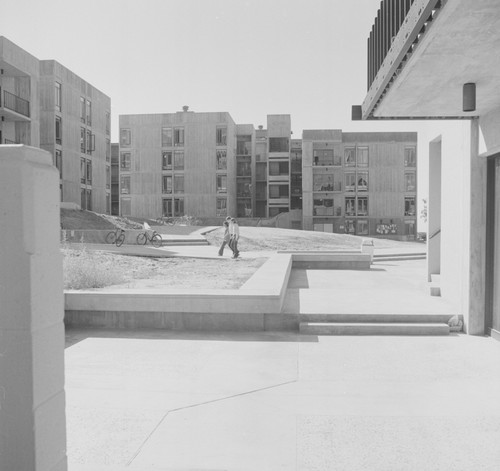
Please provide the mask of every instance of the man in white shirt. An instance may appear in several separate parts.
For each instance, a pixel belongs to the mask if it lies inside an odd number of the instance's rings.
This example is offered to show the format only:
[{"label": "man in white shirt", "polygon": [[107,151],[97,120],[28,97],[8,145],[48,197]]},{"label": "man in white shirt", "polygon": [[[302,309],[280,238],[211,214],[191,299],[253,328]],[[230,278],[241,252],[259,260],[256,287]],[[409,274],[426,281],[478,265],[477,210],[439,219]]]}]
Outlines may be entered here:
[{"label": "man in white shirt", "polygon": [[240,233],[239,232],[239,226],[237,222],[234,218],[231,219],[230,228],[231,242],[230,247],[232,248],[233,252],[234,253],[233,258],[237,258],[239,255],[239,251],[237,246],[239,238]]}]

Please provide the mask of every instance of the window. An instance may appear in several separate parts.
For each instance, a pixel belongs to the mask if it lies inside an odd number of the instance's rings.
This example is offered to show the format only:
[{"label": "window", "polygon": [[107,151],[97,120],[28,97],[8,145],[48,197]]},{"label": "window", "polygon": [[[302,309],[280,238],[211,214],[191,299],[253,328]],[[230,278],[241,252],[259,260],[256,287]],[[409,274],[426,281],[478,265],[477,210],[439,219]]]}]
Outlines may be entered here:
[{"label": "window", "polygon": [[356,164],[356,152],[355,154],[356,149],[353,147],[346,147],[344,150],[344,160],[345,166],[355,166]]},{"label": "window", "polygon": [[272,199],[277,199],[288,198],[289,196],[289,185],[269,185],[269,198]]},{"label": "window", "polygon": [[368,221],[366,220],[358,220],[357,223],[357,230],[356,234],[359,235],[367,235],[369,234],[369,230]]},{"label": "window", "polygon": [[86,153],[86,129],[82,127],[81,129],[80,136],[80,149],[81,153]]},{"label": "window", "polygon": [[360,191],[368,191],[368,172],[358,172],[357,175],[357,190]]},{"label": "window", "polygon": [[285,137],[273,137],[269,138],[269,152],[289,152],[289,139]]},{"label": "window", "polygon": [[92,210],[92,190],[88,189],[86,189],[86,209],[90,211]]},{"label": "window", "polygon": [[227,175],[217,175],[217,193],[226,193],[227,191]]},{"label": "window", "polygon": [[216,130],[216,145],[219,146],[223,146],[227,145],[227,127],[217,127]]},{"label": "window", "polygon": [[108,138],[106,138],[105,142],[106,148],[105,153],[106,151],[106,162],[110,162],[111,158],[111,150],[110,139]]},{"label": "window", "polygon": [[227,151],[225,150],[217,150],[216,153],[217,166],[217,170],[227,170]]},{"label": "window", "polygon": [[175,128],[174,131],[174,146],[184,146],[184,128]]},{"label": "window", "polygon": [[122,216],[130,216],[131,214],[131,199],[129,198],[124,198],[120,199],[120,211]]},{"label": "window", "polygon": [[416,212],[415,197],[405,197],[405,208],[404,215],[407,216],[415,216]]},{"label": "window", "polygon": [[313,216],[326,216],[341,215],[339,214],[335,214],[334,207],[334,202],[333,198],[324,198],[326,199],[318,198],[313,200]]},{"label": "window", "polygon": [[105,116],[105,130],[107,135],[110,135],[110,112],[106,111]]},{"label": "window", "polygon": [[80,97],[80,119],[82,123],[85,123],[86,121],[86,101],[84,97]]},{"label": "window", "polygon": [[86,162],[84,158],[81,158],[80,165],[81,183],[85,184],[86,180]]},{"label": "window", "polygon": [[55,152],[54,163],[55,167],[59,170],[60,178],[61,180],[62,178],[62,151],[58,149],[56,149]]},{"label": "window", "polygon": [[165,170],[171,170],[173,165],[172,160],[173,162],[173,155],[171,151],[163,151],[162,154],[162,169]]},{"label": "window", "polygon": [[249,199],[238,199],[237,204],[237,209],[236,213],[238,218],[243,217],[252,217],[252,213],[253,213],[252,209],[251,200]]},{"label": "window", "polygon": [[411,236],[415,236],[416,234],[416,221],[412,220],[407,220],[409,221],[405,221],[404,231],[405,235]]},{"label": "window", "polygon": [[415,167],[416,165],[416,148],[414,147],[406,147],[404,150],[404,166],[407,167]]},{"label": "window", "polygon": [[173,217],[173,200],[171,199],[163,199],[162,202],[162,215],[166,217]]},{"label": "window", "polygon": [[353,220],[346,220],[345,223],[345,233],[350,234],[355,234],[355,221]]},{"label": "window", "polygon": [[127,147],[131,145],[131,130],[129,129],[120,129],[120,146],[122,146]]},{"label": "window", "polygon": [[92,153],[95,149],[95,143],[94,138],[95,136],[90,132],[92,131],[88,130],[86,132],[86,143],[87,141],[86,148],[87,154],[92,154]]},{"label": "window", "polygon": [[313,191],[342,191],[342,187],[341,174],[339,173],[331,174],[322,173],[318,174],[313,174]]},{"label": "window", "polygon": [[227,199],[223,198],[217,198],[216,203],[216,216],[219,217],[223,217],[227,216]]},{"label": "window", "polygon": [[121,175],[120,180],[120,193],[123,194],[130,194],[131,190],[131,182],[130,175]]},{"label": "window", "polygon": [[242,197],[248,198],[246,197],[251,197],[251,180],[249,179],[238,179],[237,184],[237,197],[243,198]]},{"label": "window", "polygon": [[162,193],[169,194],[173,193],[172,192],[172,176],[165,176],[165,174],[162,178]]},{"label": "window", "polygon": [[251,155],[252,151],[252,141],[251,143],[252,138],[249,134],[244,136],[237,136],[237,152],[236,150],[237,155]]},{"label": "window", "polygon": [[106,189],[110,189],[111,173],[110,165],[109,167],[107,164],[106,169]]},{"label": "window", "polygon": [[356,174],[354,173],[346,173],[345,176],[345,191],[348,192],[354,192],[356,187]]},{"label": "window", "polygon": [[62,94],[61,85],[59,82],[55,82],[55,107],[57,111],[61,111],[62,101]]},{"label": "window", "polygon": [[360,167],[368,167],[369,163],[369,161],[368,157],[369,151],[368,147],[358,147],[357,150],[357,166]]},{"label": "window", "polygon": [[182,198],[178,198],[174,199],[174,215],[175,217],[179,217],[184,215],[184,199]]},{"label": "window", "polygon": [[348,216],[354,216],[356,215],[355,204],[355,198],[353,197],[346,197],[345,200],[345,215]]},{"label": "window", "polygon": [[269,165],[269,175],[274,176],[288,176],[289,174],[289,163],[287,162],[270,162]]},{"label": "window", "polygon": [[333,149],[318,149],[313,151],[313,157],[314,165],[324,166],[333,165],[337,166],[341,166],[341,156],[334,156],[334,152]]},{"label": "window", "polygon": [[56,144],[62,144],[62,121],[61,117],[57,116],[56,115],[55,122],[55,138]]},{"label": "window", "polygon": [[357,208],[357,215],[360,216],[367,216],[368,214],[368,198],[366,197],[359,197],[357,203],[358,201]]},{"label": "window", "polygon": [[161,133],[161,143],[162,147],[171,147],[173,141],[172,128],[162,128]]},{"label": "window", "polygon": [[92,164],[91,160],[87,160],[86,163],[86,180],[87,184],[91,184],[92,182]]},{"label": "window", "polygon": [[405,172],[405,191],[411,192],[416,191],[416,177],[415,173]]},{"label": "window", "polygon": [[120,155],[120,170],[125,171],[130,171],[131,167],[131,153],[129,152],[121,152]]},{"label": "window", "polygon": [[92,105],[90,100],[86,100],[86,119],[87,125],[91,126],[92,122]]},{"label": "window", "polygon": [[175,153],[174,151],[174,170],[184,170],[184,152],[180,151],[176,151]]},{"label": "window", "polygon": [[246,177],[247,176],[251,176],[251,164],[249,158],[242,157],[238,157],[237,163],[236,174],[238,176]]},{"label": "window", "polygon": [[184,175],[175,175],[174,178],[174,193],[184,193]]}]

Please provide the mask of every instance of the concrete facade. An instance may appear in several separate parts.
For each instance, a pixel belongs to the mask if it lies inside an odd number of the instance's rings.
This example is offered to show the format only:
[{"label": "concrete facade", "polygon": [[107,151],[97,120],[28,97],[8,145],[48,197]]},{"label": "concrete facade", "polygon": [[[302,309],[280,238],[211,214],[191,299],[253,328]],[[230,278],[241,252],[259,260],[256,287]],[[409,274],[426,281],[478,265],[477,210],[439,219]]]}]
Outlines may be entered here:
[{"label": "concrete facade", "polygon": [[[439,275],[442,295],[459,307],[468,333],[481,335],[485,333],[497,336],[500,331],[500,259],[498,255],[500,244],[500,181],[498,169],[500,165],[500,63],[490,59],[500,51],[500,10],[495,0],[481,0],[474,2],[460,0],[441,2],[434,0],[416,0],[398,25],[400,29],[392,30],[394,23],[383,16],[389,2],[383,1],[374,28],[384,37],[391,32],[393,39],[386,47],[368,48],[369,64],[376,63],[375,57],[381,58],[369,84],[369,90],[361,109],[362,119],[395,119],[399,118],[452,119],[466,120],[460,125],[437,125],[436,137],[430,144],[429,217],[429,275]],[[472,95],[464,84],[474,84]],[[479,151],[481,140],[487,149]]]},{"label": "concrete facade", "polygon": [[54,166],[58,168],[60,175],[59,189],[61,202],[77,204],[82,208],[109,214],[111,205],[110,134],[111,102],[109,97],[54,60],[39,60],[4,37],[0,37],[0,87],[2,96],[0,100],[0,144],[24,144],[42,148],[52,154]]},{"label": "concrete facade", "polygon": [[351,133],[338,130],[304,130],[302,142],[302,160],[303,228],[309,230],[411,240],[416,239],[417,223],[417,133]]},{"label": "concrete facade", "polygon": [[62,286],[62,261],[59,238],[59,211],[58,172],[53,166],[50,154],[39,149],[18,145],[0,146],[0,186],[2,190],[0,201],[0,226],[9,229],[0,231],[0,304],[0,335],[2,350],[0,357],[0,470],[63,471],[67,470],[64,377],[64,304]]}]

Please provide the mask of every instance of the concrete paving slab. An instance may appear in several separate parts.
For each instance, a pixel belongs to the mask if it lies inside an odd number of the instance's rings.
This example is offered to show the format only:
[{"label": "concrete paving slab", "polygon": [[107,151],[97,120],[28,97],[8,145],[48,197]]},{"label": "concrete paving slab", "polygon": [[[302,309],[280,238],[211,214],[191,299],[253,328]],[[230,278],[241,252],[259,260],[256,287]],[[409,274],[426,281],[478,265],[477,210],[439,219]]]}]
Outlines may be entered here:
[{"label": "concrete paving slab", "polygon": [[67,332],[66,361],[69,471],[178,470],[414,470],[496,470],[500,461],[500,361],[500,344],[493,339],[454,334],[447,337],[317,337],[273,333],[249,334],[202,334],[153,331],[78,331]]}]

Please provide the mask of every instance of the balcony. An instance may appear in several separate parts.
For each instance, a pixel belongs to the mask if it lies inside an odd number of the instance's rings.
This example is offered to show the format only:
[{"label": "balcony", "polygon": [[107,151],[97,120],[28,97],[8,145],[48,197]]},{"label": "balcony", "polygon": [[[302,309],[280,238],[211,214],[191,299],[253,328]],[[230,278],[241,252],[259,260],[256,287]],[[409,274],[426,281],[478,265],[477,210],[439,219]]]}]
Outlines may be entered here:
[{"label": "balcony", "polygon": [[[383,0],[368,40],[368,93],[361,107],[353,108],[353,119],[468,119],[474,116],[484,115],[500,106],[500,69],[497,61],[492,60],[492,51],[497,51],[500,38],[500,13],[497,2],[490,0],[407,0],[399,2],[392,0]],[[477,83],[476,112],[463,111],[462,102],[463,85],[468,82]]]},{"label": "balcony", "polygon": [[0,90],[0,115],[9,121],[30,121],[30,102],[6,90]]}]

